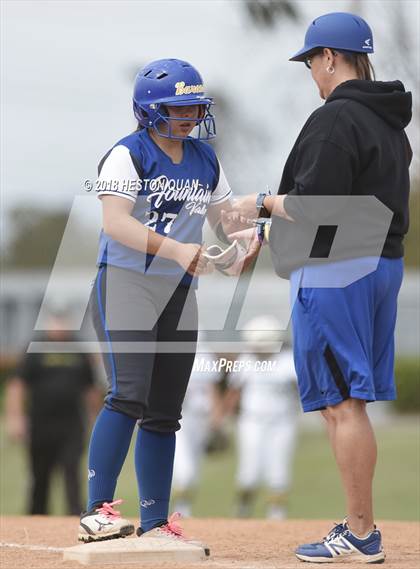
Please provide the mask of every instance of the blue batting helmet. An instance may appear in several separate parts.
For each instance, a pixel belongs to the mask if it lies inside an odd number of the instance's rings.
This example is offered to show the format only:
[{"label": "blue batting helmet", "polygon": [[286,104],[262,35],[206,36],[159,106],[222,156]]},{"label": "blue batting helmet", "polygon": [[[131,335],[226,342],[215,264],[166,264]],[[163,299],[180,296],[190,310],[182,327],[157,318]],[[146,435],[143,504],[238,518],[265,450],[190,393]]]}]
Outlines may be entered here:
[{"label": "blue batting helmet", "polygon": [[[198,71],[188,62],[176,59],[161,59],[153,62],[143,68],[136,76],[133,97],[133,108],[135,116],[141,126],[147,128],[154,128],[159,135],[171,138],[179,138],[172,135],[170,122],[165,106],[180,106],[201,105],[200,117],[194,121],[198,127],[197,139],[206,140],[213,138],[216,134],[214,117],[210,112],[210,107],[213,103],[212,98],[207,97],[204,92],[204,87],[202,78]],[[168,133],[163,133],[158,127],[164,123],[168,125]],[[170,119],[181,121],[191,121],[191,118],[180,117]]]},{"label": "blue batting helmet", "polygon": [[326,14],[317,18],[311,23],[306,32],[304,46],[294,56],[290,58],[290,61],[304,61],[307,55],[312,51],[318,48],[333,48],[339,50],[362,53],[373,53],[373,39],[372,30],[364,19],[354,14],[343,12],[335,12]]}]

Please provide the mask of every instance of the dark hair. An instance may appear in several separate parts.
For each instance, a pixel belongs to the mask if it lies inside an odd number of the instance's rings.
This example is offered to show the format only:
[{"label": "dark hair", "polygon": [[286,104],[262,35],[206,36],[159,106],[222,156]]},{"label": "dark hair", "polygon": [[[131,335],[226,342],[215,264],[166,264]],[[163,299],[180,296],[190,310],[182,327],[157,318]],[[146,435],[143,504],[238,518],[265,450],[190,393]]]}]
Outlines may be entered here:
[{"label": "dark hair", "polygon": [[353,67],[355,69],[358,79],[365,80],[375,80],[375,72],[373,66],[368,57],[368,54],[355,52],[346,52],[342,51],[341,53],[346,63]]},{"label": "dark hair", "polygon": [[[353,67],[356,72],[358,79],[363,80],[375,80],[375,72],[372,64],[369,59],[368,54],[335,49],[336,48],[329,48],[336,56],[339,52],[343,57],[344,61],[349,65]],[[313,55],[322,54],[325,48],[315,48],[309,55]]]}]

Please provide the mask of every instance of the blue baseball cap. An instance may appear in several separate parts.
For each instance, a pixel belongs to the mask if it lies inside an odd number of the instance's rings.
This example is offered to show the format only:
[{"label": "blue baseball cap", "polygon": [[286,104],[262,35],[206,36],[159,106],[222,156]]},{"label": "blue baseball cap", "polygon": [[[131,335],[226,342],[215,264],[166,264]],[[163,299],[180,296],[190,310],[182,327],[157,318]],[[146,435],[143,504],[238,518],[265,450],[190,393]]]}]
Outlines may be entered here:
[{"label": "blue baseball cap", "polygon": [[336,12],[323,15],[315,19],[308,28],[305,37],[304,45],[294,56],[290,58],[290,61],[304,61],[307,55],[314,50],[320,48],[331,48],[339,50],[369,54],[374,52],[373,45],[373,36],[371,28],[364,19],[359,16],[345,12]]}]

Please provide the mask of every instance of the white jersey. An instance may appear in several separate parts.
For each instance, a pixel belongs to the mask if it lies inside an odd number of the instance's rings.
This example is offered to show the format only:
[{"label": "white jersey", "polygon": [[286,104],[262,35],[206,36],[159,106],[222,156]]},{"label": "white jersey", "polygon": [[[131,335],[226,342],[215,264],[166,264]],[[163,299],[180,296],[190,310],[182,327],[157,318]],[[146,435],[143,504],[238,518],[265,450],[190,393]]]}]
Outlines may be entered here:
[{"label": "white jersey", "polygon": [[296,377],[292,350],[283,348],[280,353],[266,357],[262,354],[258,356],[252,355],[244,355],[241,359],[241,371],[229,374],[229,383],[231,387],[241,388],[242,392],[241,399],[241,416],[261,416],[265,418],[274,417],[282,413],[296,410],[297,402]]},{"label": "white jersey", "polygon": [[221,378],[220,372],[210,370],[216,357],[214,354],[205,354],[199,353],[196,357],[195,364],[199,359],[202,366],[194,366],[190,379],[182,409],[181,429],[177,434],[173,479],[174,488],[180,492],[185,492],[192,488],[198,483],[200,470],[200,463],[204,455],[206,444],[210,430],[210,422],[213,399],[212,394],[213,385]]},{"label": "white jersey", "polygon": [[[221,373],[217,371],[208,371],[212,366],[203,365],[200,369],[204,371],[199,371],[193,367],[183,405],[183,415],[188,413],[201,414],[209,414],[211,410],[212,404],[211,391],[214,384],[221,379]],[[211,364],[217,357],[213,354],[203,354],[201,353],[196,356],[202,362]]]}]

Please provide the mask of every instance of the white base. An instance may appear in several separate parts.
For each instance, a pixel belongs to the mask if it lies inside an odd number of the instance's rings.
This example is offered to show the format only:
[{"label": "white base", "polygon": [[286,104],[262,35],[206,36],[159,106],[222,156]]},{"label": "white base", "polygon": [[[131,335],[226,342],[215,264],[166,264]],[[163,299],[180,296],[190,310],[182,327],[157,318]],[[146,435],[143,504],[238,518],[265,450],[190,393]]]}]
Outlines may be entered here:
[{"label": "white base", "polygon": [[201,562],[206,559],[205,550],[201,547],[177,540],[169,543],[158,538],[141,539],[137,537],[89,543],[66,548],[63,555],[63,561],[77,561],[84,565],[99,565],[103,566],[115,564],[136,564],[140,566],[159,563],[180,564]]}]

